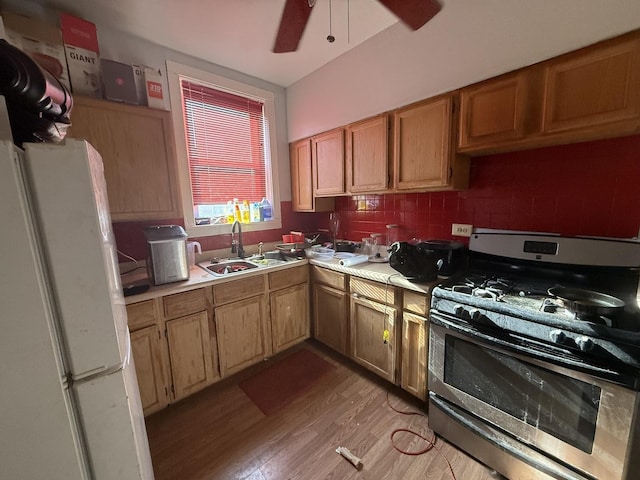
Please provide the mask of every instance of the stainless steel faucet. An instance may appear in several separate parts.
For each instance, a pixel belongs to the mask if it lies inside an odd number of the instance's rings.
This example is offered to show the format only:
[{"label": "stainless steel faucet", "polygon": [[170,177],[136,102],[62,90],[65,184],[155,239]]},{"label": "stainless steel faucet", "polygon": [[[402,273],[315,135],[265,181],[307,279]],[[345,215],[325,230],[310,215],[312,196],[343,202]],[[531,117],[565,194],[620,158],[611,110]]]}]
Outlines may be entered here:
[{"label": "stainless steel faucet", "polygon": [[[241,225],[239,221],[235,220],[232,226],[231,231],[231,253],[237,253],[238,258],[244,258],[245,254],[242,241],[242,236]],[[238,230],[238,240],[235,239],[235,235],[236,225]]]}]

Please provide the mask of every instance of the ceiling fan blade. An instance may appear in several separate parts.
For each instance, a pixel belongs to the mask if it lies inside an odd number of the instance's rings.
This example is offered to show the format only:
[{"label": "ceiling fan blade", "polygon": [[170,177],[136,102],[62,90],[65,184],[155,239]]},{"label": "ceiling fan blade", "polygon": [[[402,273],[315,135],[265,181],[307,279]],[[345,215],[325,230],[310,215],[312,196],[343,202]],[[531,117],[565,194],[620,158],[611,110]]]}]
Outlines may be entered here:
[{"label": "ceiling fan blade", "polygon": [[442,9],[438,0],[378,0],[391,11],[402,21],[413,30],[417,30],[425,24]]},{"label": "ceiling fan blade", "polygon": [[281,53],[292,52],[296,50],[309,18],[314,2],[309,2],[309,0],[287,0],[284,8],[275,42],[272,51],[275,53]]}]

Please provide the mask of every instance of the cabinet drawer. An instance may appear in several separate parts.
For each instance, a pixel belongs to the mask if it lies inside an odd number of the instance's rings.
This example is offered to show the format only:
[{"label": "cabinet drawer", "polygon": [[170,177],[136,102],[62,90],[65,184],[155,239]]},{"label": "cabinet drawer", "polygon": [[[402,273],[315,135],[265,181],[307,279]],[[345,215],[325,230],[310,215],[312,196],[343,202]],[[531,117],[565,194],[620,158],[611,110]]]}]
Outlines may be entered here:
[{"label": "cabinet drawer", "polygon": [[403,309],[423,316],[427,316],[428,314],[430,303],[430,296],[422,294],[405,289],[403,299]]},{"label": "cabinet drawer", "polygon": [[266,275],[261,275],[230,282],[219,285],[213,287],[214,302],[216,306],[261,294],[265,291],[265,279]]},{"label": "cabinet drawer", "polygon": [[207,306],[206,299],[206,293],[204,288],[198,289],[163,297],[163,305],[165,318],[170,319],[205,310]]},{"label": "cabinet drawer", "polygon": [[381,283],[364,280],[359,278],[351,277],[350,282],[350,286],[351,292],[371,299],[380,302],[390,305],[395,305],[395,300],[396,290],[394,286]]},{"label": "cabinet drawer", "polygon": [[343,291],[347,290],[346,289],[346,276],[345,274],[322,268],[313,266],[313,279],[315,283],[321,283]]},{"label": "cabinet drawer", "polygon": [[307,282],[308,278],[308,268],[306,265],[298,267],[283,270],[271,273],[269,273],[269,286],[270,290],[280,289],[285,287]]},{"label": "cabinet drawer", "polygon": [[126,306],[128,321],[129,330],[134,330],[142,326],[154,323],[156,319],[154,307],[154,299],[132,304]]}]

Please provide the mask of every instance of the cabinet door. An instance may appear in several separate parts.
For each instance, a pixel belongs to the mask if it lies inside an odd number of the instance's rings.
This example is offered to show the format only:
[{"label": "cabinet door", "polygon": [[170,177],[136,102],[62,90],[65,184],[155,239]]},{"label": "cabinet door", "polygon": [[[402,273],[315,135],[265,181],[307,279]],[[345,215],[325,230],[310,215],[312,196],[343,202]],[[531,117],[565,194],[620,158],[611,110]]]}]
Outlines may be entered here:
[{"label": "cabinet door", "polygon": [[395,339],[394,332],[396,312],[395,308],[369,300],[351,296],[350,322],[351,356],[355,361],[384,378],[393,382],[395,381]]},{"label": "cabinet door", "polygon": [[131,339],[131,347],[142,405],[145,416],[160,410],[168,405],[169,399],[164,373],[160,343],[161,333],[155,325],[133,331],[130,335]]},{"label": "cabinet door", "polygon": [[344,355],[348,355],[348,297],[345,292],[323,285],[316,284],[313,288],[313,306],[314,338]]},{"label": "cabinet door", "polygon": [[345,169],[344,152],[344,130],[340,128],[314,137],[312,140],[313,177],[314,181],[314,195],[318,197],[340,195],[345,193],[345,182],[344,173]]},{"label": "cabinet door", "polygon": [[388,115],[382,115],[348,126],[347,131],[347,170],[348,192],[353,193],[382,192],[387,190],[389,181],[388,166]]},{"label": "cabinet door", "polygon": [[213,382],[215,375],[213,368],[212,352],[207,312],[201,312],[172,320],[166,322],[168,348],[171,367],[171,374],[173,382],[173,398],[178,400],[191,394],[207,386]]},{"label": "cabinet door", "polygon": [[221,376],[229,375],[261,361],[270,354],[270,334],[266,327],[265,302],[264,296],[260,295],[245,300],[239,301],[220,307],[215,308],[214,316],[218,342],[218,348]]},{"label": "cabinet door", "polygon": [[311,146],[309,138],[291,144],[290,149],[291,174],[292,186],[292,207],[294,211],[313,211],[313,183],[311,152]]},{"label": "cabinet door", "polygon": [[452,112],[453,104],[452,97],[443,98],[396,111],[394,115],[394,188],[398,190],[425,189],[447,186],[449,182],[450,172],[450,160],[452,153]]},{"label": "cabinet door", "polygon": [[272,331],[272,337],[273,353],[277,353],[290,347],[304,340],[309,337],[308,294],[308,286],[306,283],[297,285],[270,293],[270,311]]},{"label": "cabinet door", "polygon": [[426,318],[406,312],[403,313],[402,337],[401,341],[402,347],[401,387],[422,400],[426,400],[427,372],[428,366],[427,362],[428,354],[428,337],[427,322]]},{"label": "cabinet door", "polygon": [[522,138],[525,133],[525,121],[530,93],[530,76],[527,69],[517,73],[491,80],[462,89],[460,93],[460,122],[459,145],[460,151],[513,142]]},{"label": "cabinet door", "polygon": [[544,109],[542,128],[543,133],[549,133],[583,128],[588,130],[600,125],[640,118],[640,38],[634,38],[602,47],[592,49],[549,62],[545,69],[545,86]]},{"label": "cabinet door", "polygon": [[102,155],[112,221],[124,221],[150,219],[170,219],[180,217],[175,168],[175,155],[170,112],[81,97],[74,97],[73,125],[70,131],[71,136],[88,140]]}]

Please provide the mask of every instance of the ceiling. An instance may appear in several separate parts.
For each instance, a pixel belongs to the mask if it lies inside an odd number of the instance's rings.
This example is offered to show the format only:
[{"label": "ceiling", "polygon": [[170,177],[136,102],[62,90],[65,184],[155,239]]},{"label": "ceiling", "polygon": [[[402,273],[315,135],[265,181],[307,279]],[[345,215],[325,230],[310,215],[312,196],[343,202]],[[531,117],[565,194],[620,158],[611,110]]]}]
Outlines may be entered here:
[{"label": "ceiling", "polygon": [[[132,34],[152,42],[268,81],[286,87],[397,22],[397,18],[376,0],[317,0],[297,52],[276,54],[271,52],[285,0],[86,0],[35,0],[36,3],[63,10],[89,20],[99,26],[105,26]],[[326,41],[330,31],[330,4],[331,8],[331,32],[335,39],[333,43]]]}]

